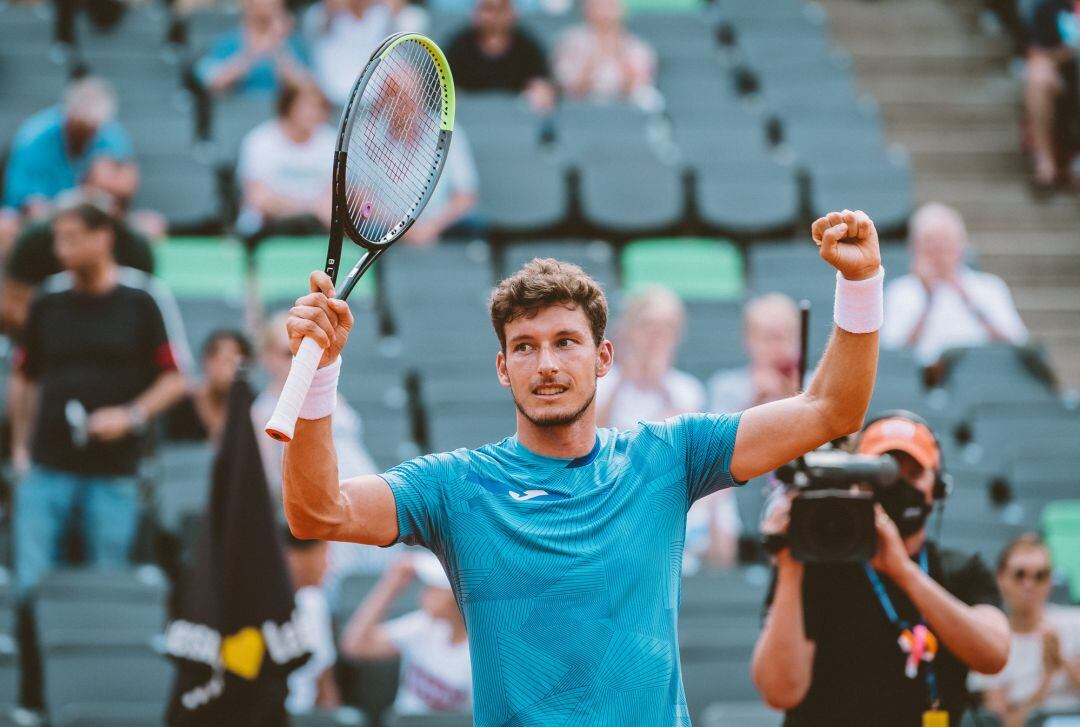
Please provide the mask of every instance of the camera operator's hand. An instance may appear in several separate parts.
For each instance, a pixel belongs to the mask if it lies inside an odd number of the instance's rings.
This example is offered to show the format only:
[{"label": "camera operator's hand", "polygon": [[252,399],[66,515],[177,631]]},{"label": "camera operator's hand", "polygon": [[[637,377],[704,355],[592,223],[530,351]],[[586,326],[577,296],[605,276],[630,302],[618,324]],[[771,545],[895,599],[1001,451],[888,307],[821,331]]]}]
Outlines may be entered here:
[{"label": "camera operator's hand", "polygon": [[[797,494],[797,490],[793,489],[777,488],[769,496],[765,505],[760,528],[763,536],[781,536],[786,538],[790,523],[791,502]],[[791,557],[790,548],[786,546],[772,555],[778,565],[797,562]]]},{"label": "camera operator's hand", "polygon": [[878,503],[875,507],[875,527],[877,539],[877,546],[871,565],[874,569],[894,581],[898,581],[904,570],[912,564],[911,560],[904,542],[895,524]]}]

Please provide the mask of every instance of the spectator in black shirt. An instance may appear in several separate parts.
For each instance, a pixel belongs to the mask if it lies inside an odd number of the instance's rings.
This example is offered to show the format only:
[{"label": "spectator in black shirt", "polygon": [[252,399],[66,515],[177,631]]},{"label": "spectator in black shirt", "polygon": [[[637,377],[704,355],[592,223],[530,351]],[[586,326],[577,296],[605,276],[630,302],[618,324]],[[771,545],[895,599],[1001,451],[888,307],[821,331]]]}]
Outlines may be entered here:
[{"label": "spectator in black shirt", "polygon": [[454,77],[457,87],[467,91],[505,91],[523,94],[534,111],[545,114],[553,109],[557,97],[544,51],[539,42],[518,25],[512,0],[477,0],[474,10],[472,26],[461,31],[448,45],[447,58],[454,71]]},{"label": "spectator in black shirt", "polygon": [[1027,64],[1025,101],[1035,165],[1034,182],[1037,189],[1047,189],[1069,173],[1069,157],[1078,141],[1068,139],[1069,127],[1080,121],[1080,59],[1080,4],[1073,0],[1041,0],[1034,11]]},{"label": "spectator in black shirt", "polygon": [[[924,713],[933,709],[949,713],[949,724],[958,725],[969,700],[965,685],[968,669],[995,674],[1005,666],[1010,642],[1008,623],[998,606],[999,599],[993,575],[977,556],[942,549],[926,538],[925,523],[936,498],[947,494],[940,474],[940,453],[932,432],[923,422],[906,416],[890,416],[870,423],[860,435],[857,451],[864,454],[889,454],[898,461],[901,479],[876,508],[877,551],[871,563],[799,563],[785,547],[776,556],[775,580],[767,604],[769,610],[752,659],[752,678],[769,705],[787,711],[784,727],[917,727],[941,722],[924,722]],[[762,529],[774,533],[786,531],[790,497],[778,497]],[[922,649],[923,657],[916,661],[913,655]]]},{"label": "spectator in black shirt", "polygon": [[244,334],[237,330],[221,329],[211,333],[202,346],[201,357],[203,377],[168,414],[166,420],[166,438],[174,440],[210,440],[217,441],[225,423],[228,394],[239,368],[250,364],[253,356],[252,345]]},{"label": "spectator in black shirt", "polygon": [[57,544],[74,513],[78,513],[88,559],[99,567],[125,564],[135,534],[137,515],[136,473],[141,450],[141,435],[148,422],[181,398],[185,387],[148,275],[118,266],[113,258],[113,222],[108,211],[81,198],[61,206],[54,217],[55,252],[65,272],[48,279],[31,306],[16,362],[19,396],[11,402],[15,468],[25,475],[16,492],[14,523],[17,589],[22,599],[30,596],[44,572],[55,565],[59,551]]}]

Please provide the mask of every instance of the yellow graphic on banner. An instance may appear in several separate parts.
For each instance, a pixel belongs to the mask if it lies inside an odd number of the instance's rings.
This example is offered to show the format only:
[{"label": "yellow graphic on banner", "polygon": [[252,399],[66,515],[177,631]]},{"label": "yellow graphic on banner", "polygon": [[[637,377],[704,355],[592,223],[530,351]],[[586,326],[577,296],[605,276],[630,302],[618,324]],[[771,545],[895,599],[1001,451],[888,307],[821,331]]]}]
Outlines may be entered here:
[{"label": "yellow graphic on banner", "polygon": [[221,648],[221,661],[225,669],[247,680],[253,680],[258,676],[265,654],[266,649],[263,637],[259,630],[253,627],[247,627],[223,640]]}]

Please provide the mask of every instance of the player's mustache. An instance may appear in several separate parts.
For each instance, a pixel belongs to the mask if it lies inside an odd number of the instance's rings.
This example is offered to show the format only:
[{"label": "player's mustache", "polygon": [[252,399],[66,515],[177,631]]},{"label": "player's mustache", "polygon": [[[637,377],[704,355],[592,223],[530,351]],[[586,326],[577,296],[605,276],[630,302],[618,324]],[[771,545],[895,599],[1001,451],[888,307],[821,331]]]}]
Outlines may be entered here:
[{"label": "player's mustache", "polygon": [[534,394],[537,390],[550,387],[561,387],[565,389],[569,389],[571,385],[569,381],[555,378],[555,379],[541,380],[532,384],[530,389]]}]

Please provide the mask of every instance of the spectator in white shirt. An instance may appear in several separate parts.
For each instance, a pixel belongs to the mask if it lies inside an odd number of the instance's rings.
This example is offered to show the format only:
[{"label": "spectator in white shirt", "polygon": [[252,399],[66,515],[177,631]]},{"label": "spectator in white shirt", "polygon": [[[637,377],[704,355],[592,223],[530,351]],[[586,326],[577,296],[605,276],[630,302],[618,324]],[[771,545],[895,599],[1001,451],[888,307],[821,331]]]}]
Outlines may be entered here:
[{"label": "spectator in white shirt", "polygon": [[933,366],[947,348],[978,346],[993,342],[1025,343],[1028,334],[1004,281],[991,274],[972,270],[964,261],[968,237],[964,220],[957,210],[940,203],[930,203],[917,210],[910,221],[911,272],[893,280],[887,287],[884,306],[885,319],[881,332],[881,346],[888,349],[910,348],[923,366]]},{"label": "spectator in white shirt", "polygon": [[[466,712],[472,709],[471,667],[465,626],[443,566],[435,556],[428,552],[406,554],[391,567],[352,616],[341,638],[340,648],[343,654],[358,659],[384,659],[401,658],[401,680],[393,710],[399,714],[426,714],[438,712]],[[420,610],[387,622],[382,621],[392,604],[405,590],[416,577],[424,586]]]},{"label": "spectator in white shirt", "polygon": [[408,244],[418,246],[430,246],[445,238],[477,236],[482,233],[483,225],[475,213],[479,191],[478,175],[470,143],[463,126],[459,123],[454,127],[453,138],[442,173],[422,213],[402,239]]},{"label": "spectator in white shirt", "polygon": [[307,10],[303,19],[303,34],[311,51],[313,72],[323,91],[334,104],[342,106],[346,103],[359,69],[363,68],[378,45],[395,30],[394,18],[387,6],[377,0],[321,0]]},{"label": "spectator in white shirt", "polygon": [[1002,727],[1022,727],[1035,711],[1080,713],[1080,608],[1048,604],[1051,585],[1051,564],[1049,552],[1038,534],[1021,535],[1008,544],[998,560],[997,579],[1010,622],[1012,642],[1008,661],[1003,671],[993,677],[972,673],[970,679],[973,690],[984,691],[984,705],[1001,719]]},{"label": "spectator in white shirt", "polygon": [[286,707],[292,714],[304,714],[316,708],[328,709],[340,706],[340,699],[333,673],[336,657],[330,609],[322,584],[327,570],[327,542],[319,540],[298,540],[284,527],[285,551],[286,559],[295,591],[296,620],[302,632],[302,638],[311,651],[311,657],[300,667],[291,672],[287,680],[288,688]]},{"label": "spectator in white shirt", "polygon": [[[615,332],[618,363],[598,382],[596,398],[599,424],[628,430],[641,421],[659,421],[682,413],[703,411],[705,404],[705,389],[693,375],[674,368],[673,364],[685,325],[685,309],[680,299],[666,287],[654,286],[645,288],[631,296]],[[688,573],[698,570],[703,562],[713,567],[729,567],[735,563],[740,526],[735,501],[731,490],[723,490],[696,501],[687,515],[687,530],[684,554],[684,568]]]},{"label": "spectator in white shirt", "polygon": [[800,321],[798,308],[792,299],[782,293],[769,293],[753,299],[744,307],[744,346],[750,362],[745,366],[716,372],[710,379],[708,385],[710,412],[735,412],[796,394],[800,388],[798,378],[799,338]]},{"label": "spectator in white shirt", "polygon": [[328,124],[329,104],[317,85],[307,80],[284,85],[278,99],[278,117],[261,124],[248,133],[241,144],[237,174],[242,190],[242,207],[236,226],[238,232],[252,240],[272,234],[315,234],[329,229],[331,212],[332,165],[337,133]]}]

